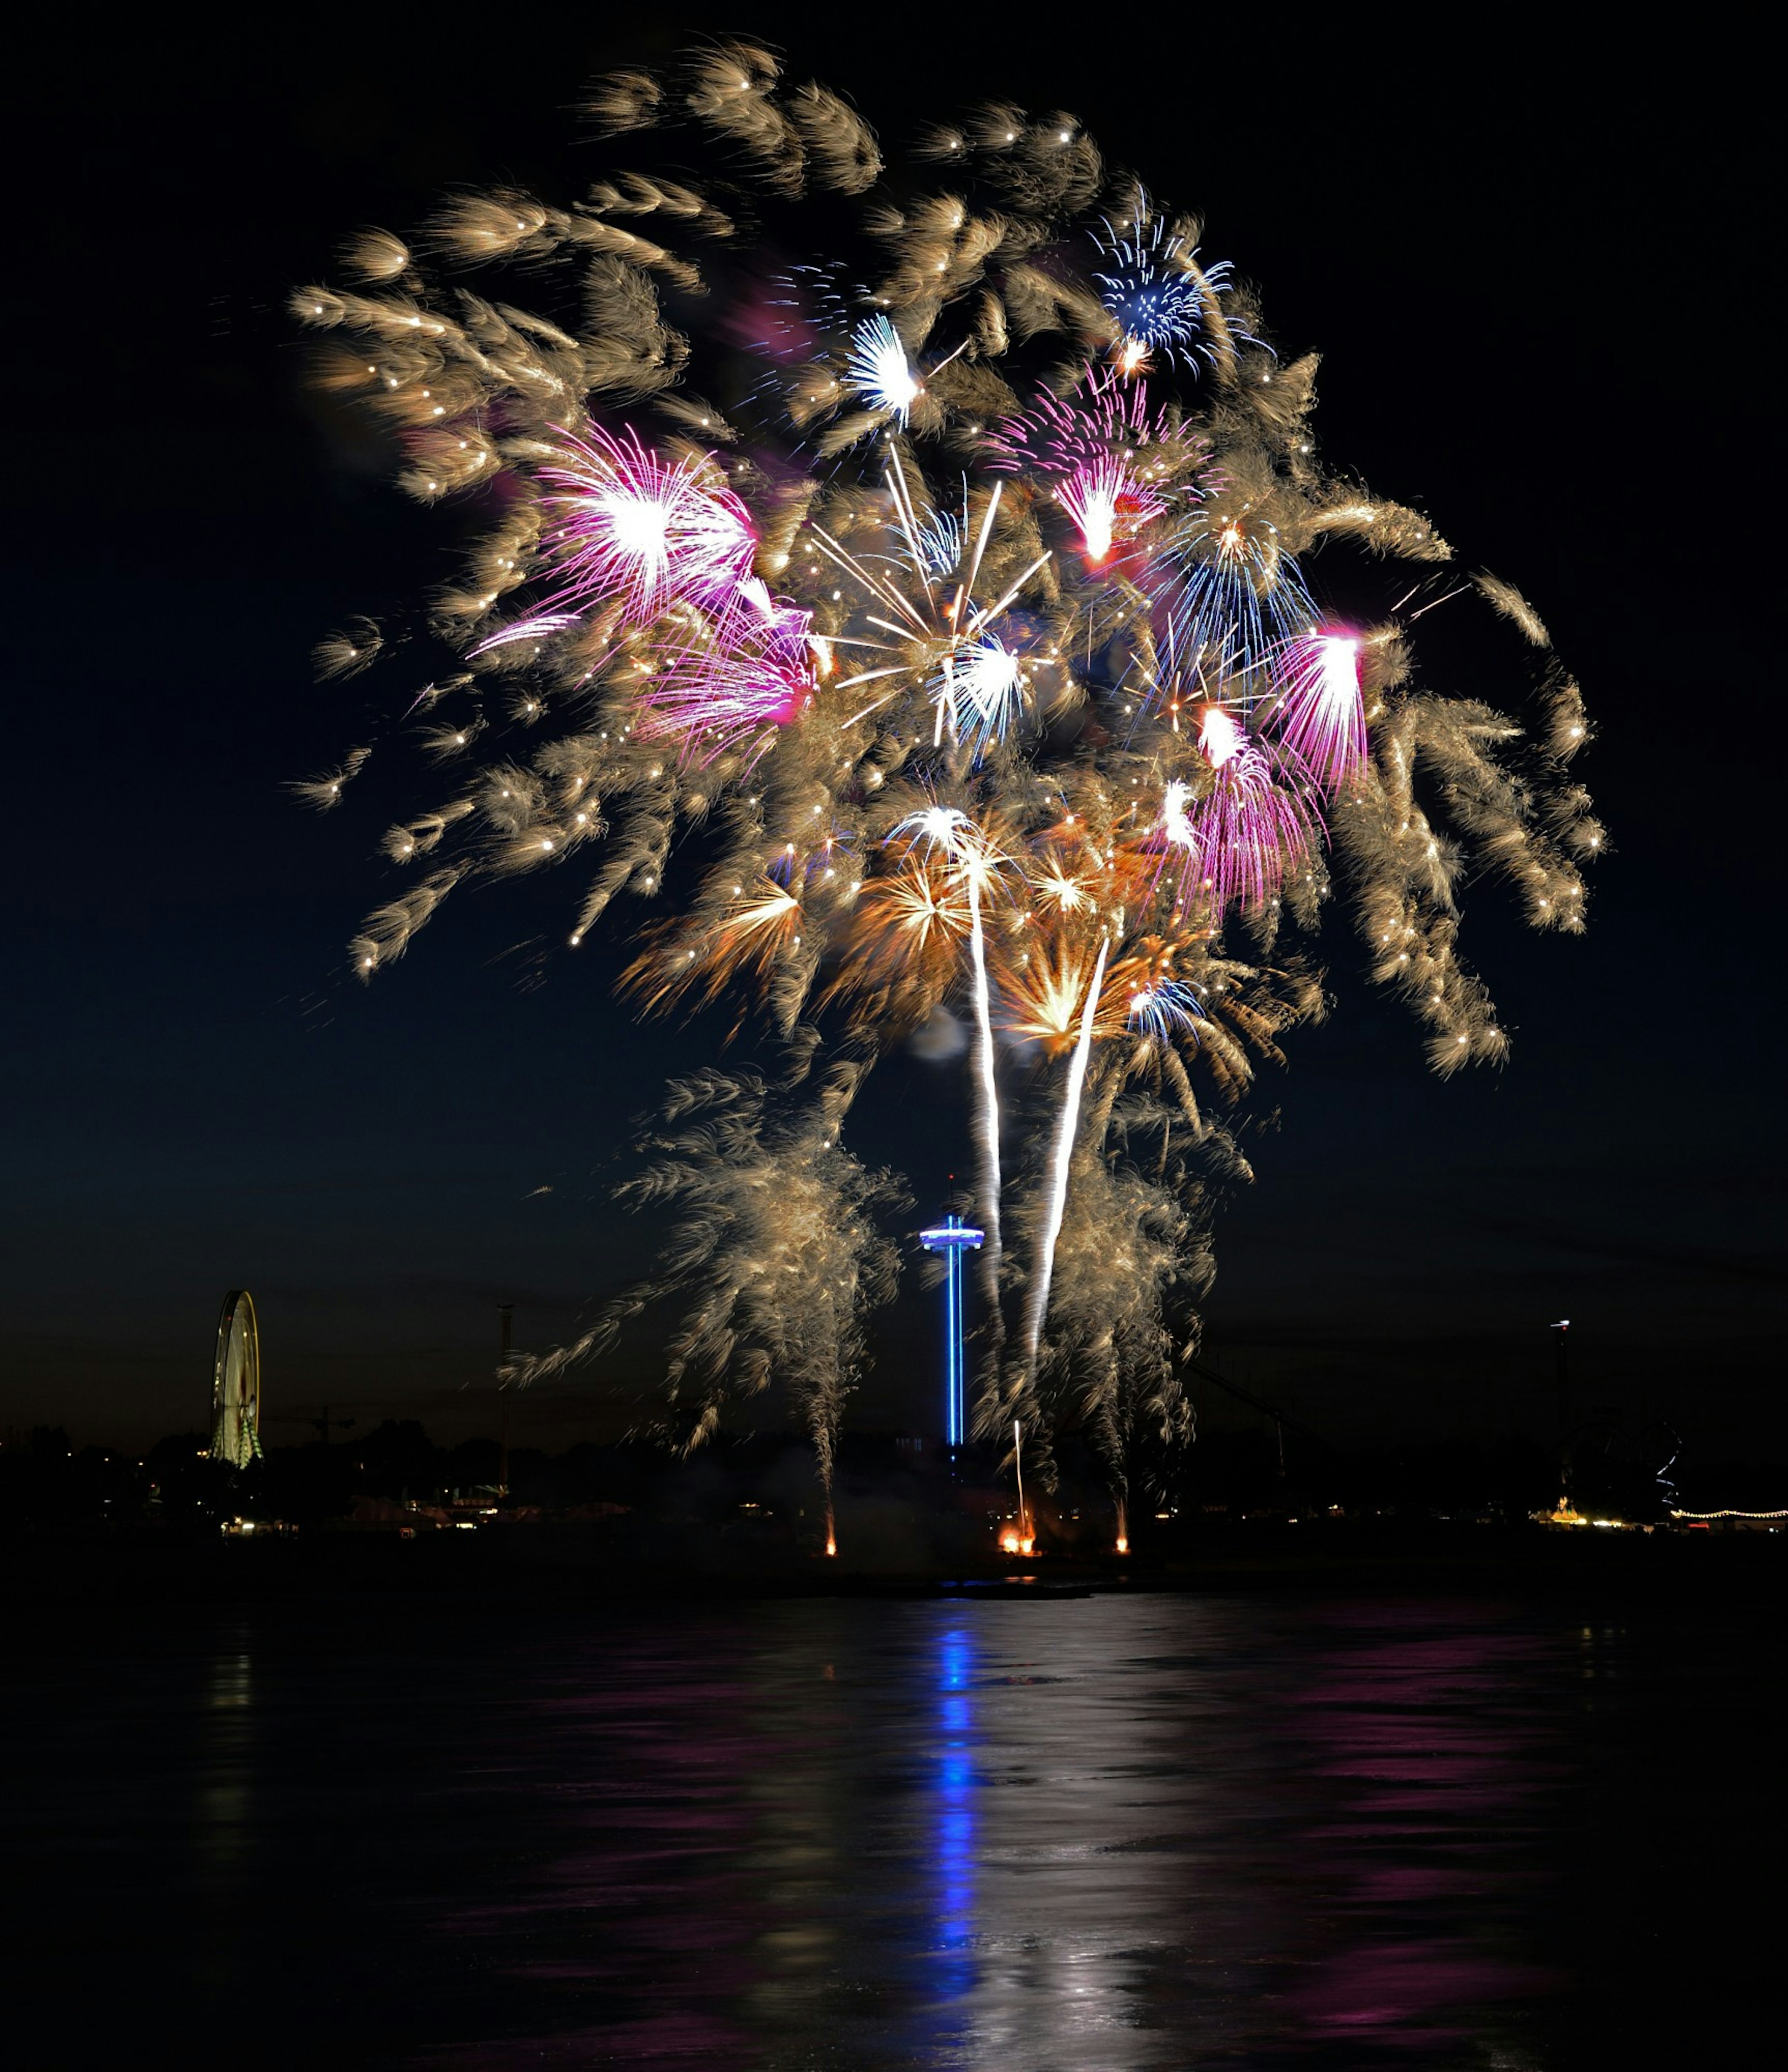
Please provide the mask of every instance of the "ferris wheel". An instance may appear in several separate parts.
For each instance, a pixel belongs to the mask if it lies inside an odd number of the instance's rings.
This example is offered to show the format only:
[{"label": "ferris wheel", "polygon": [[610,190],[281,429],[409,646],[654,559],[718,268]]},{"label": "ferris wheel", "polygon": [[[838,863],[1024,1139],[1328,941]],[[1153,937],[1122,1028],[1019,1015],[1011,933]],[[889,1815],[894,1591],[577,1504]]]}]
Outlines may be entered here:
[{"label": "ferris wheel", "polygon": [[258,1427],[260,1412],[260,1358],[257,1325],[252,1297],[246,1289],[236,1289],[226,1295],[219,1323],[213,1382],[212,1457],[240,1470],[261,1454]]}]

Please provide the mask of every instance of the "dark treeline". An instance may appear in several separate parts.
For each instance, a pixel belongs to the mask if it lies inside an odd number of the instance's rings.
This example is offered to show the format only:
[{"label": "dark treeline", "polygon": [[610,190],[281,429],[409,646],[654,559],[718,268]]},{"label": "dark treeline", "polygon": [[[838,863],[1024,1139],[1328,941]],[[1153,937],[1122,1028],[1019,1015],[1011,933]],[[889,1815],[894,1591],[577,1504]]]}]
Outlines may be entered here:
[{"label": "dark treeline", "polygon": [[[152,1529],[212,1532],[234,1519],[301,1527],[400,1525],[411,1508],[421,1528],[471,1519],[508,1523],[627,1516],[674,1525],[729,1525],[801,1545],[821,1537],[824,1503],[806,1445],[775,1433],[725,1437],[685,1460],[646,1442],[512,1450],[488,1437],[437,1445],[418,1421],[389,1419],[355,1437],[273,1448],[243,1472],[211,1459],[202,1433],[171,1434],[140,1453],[74,1444],[59,1427],[10,1435],[0,1449],[0,1531]],[[1141,1449],[1130,1464],[1129,1531],[1137,1545],[1222,1520],[1364,1515],[1515,1523],[1555,1503],[1561,1485],[1558,1455],[1519,1435],[1488,1444],[1459,1441],[1339,1450],[1298,1429],[1206,1428],[1194,1444],[1166,1455]],[[952,1468],[937,1448],[906,1437],[850,1435],[840,1457],[837,1495],[842,1514],[956,1515],[967,1531],[990,1539],[1014,1506],[1012,1482],[990,1453],[969,1448]],[[1646,1523],[1665,1519],[1673,1504],[1779,1503],[1788,1476],[1672,1467],[1674,1436],[1660,1429],[1630,1436],[1589,1427],[1574,1435],[1568,1486],[1577,1506]],[[1071,1545],[1109,1539],[1116,1511],[1104,1466],[1071,1437],[1058,1448],[1056,1486],[1028,1490],[1043,1540]]]}]

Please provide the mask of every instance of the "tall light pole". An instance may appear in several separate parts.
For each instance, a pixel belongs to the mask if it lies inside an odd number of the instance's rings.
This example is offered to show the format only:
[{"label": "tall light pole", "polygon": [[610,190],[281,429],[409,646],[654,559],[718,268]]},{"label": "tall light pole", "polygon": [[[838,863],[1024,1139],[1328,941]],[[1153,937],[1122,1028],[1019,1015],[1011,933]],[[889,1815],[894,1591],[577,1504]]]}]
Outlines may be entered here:
[{"label": "tall light pole", "polygon": [[1570,1480],[1570,1433],[1568,1347],[1570,1319],[1559,1319],[1551,1326],[1555,1334],[1561,1503],[1568,1497]]},{"label": "tall light pole", "polygon": [[513,1303],[502,1303],[498,1305],[499,1321],[499,1487],[506,1497],[508,1492],[511,1424],[511,1394],[506,1375],[512,1349]]},{"label": "tall light pole", "polygon": [[952,1211],[941,1224],[920,1231],[920,1243],[926,1250],[943,1254],[945,1260],[945,1436],[952,1453],[966,1441],[965,1364],[962,1260],[964,1251],[981,1248],[985,1232],[964,1223],[960,1217]]}]

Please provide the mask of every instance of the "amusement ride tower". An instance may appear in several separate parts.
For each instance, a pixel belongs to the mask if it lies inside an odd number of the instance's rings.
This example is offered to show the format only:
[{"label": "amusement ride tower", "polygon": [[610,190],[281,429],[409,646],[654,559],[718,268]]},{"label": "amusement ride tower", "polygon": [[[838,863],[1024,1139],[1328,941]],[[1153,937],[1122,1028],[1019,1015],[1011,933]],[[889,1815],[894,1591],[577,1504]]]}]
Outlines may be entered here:
[{"label": "amusement ride tower", "polygon": [[965,1369],[962,1256],[966,1249],[979,1249],[984,1242],[984,1231],[964,1224],[958,1215],[952,1211],[941,1224],[920,1231],[920,1242],[926,1250],[943,1254],[945,1260],[946,1439],[952,1450],[960,1448],[966,1441]]}]

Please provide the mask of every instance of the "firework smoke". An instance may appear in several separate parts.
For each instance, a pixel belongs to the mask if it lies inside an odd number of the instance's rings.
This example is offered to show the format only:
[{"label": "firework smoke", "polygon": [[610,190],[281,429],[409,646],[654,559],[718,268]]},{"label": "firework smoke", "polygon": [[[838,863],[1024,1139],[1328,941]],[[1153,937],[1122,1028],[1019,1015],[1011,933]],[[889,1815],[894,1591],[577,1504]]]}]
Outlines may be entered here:
[{"label": "firework smoke", "polygon": [[839,1140],[839,1122],[853,1090],[849,1067],[833,1073],[817,1100],[792,1116],[776,1116],[763,1079],[755,1075],[706,1073],[670,1086],[662,1120],[639,1141],[645,1168],[619,1191],[632,1206],[668,1207],[674,1220],[657,1272],[611,1302],[594,1329],[569,1346],[512,1363],[512,1379],[525,1384],[609,1350],[626,1324],[656,1304],[672,1301],[686,1305],[669,1344],[666,1389],[673,1420],[665,1433],[685,1453],[701,1445],[717,1430],[725,1403],[779,1386],[812,1443],[826,1500],[828,1540],[833,1468],[845,1405],[862,1370],[865,1314],[891,1297],[898,1276],[898,1253],[876,1221],[909,1205],[893,1175],[866,1170]]}]

